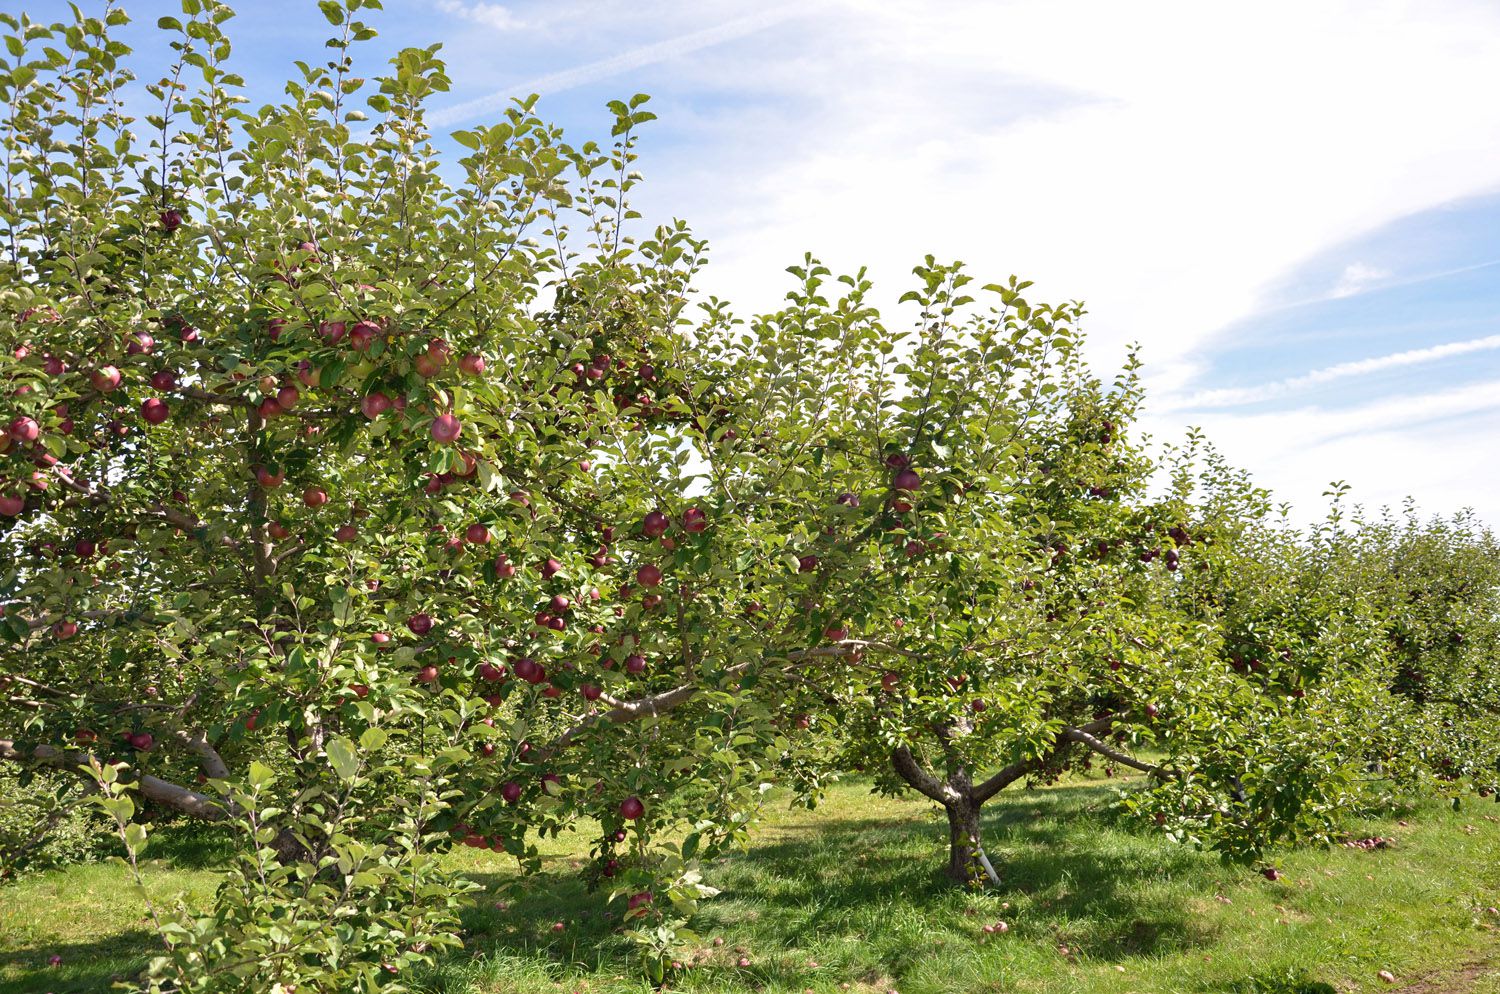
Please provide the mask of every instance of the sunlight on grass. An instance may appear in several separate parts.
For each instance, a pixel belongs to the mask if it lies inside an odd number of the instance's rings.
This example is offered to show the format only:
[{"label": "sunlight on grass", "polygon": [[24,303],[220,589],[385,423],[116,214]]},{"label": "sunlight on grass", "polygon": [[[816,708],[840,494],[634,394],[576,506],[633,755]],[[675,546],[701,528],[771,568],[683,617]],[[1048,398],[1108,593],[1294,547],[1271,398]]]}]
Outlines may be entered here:
[{"label": "sunlight on grass", "polygon": [[[816,812],[778,809],[759,830],[752,850],[709,867],[708,876],[725,893],[707,904],[694,924],[705,942],[683,954],[687,966],[669,985],[682,991],[842,992],[1119,992],[1222,991],[1232,994],[1301,994],[1386,988],[1376,974],[1389,969],[1406,985],[1433,971],[1472,969],[1437,991],[1500,992],[1500,922],[1484,910],[1500,897],[1500,806],[1470,803],[1456,813],[1435,802],[1355,831],[1396,840],[1388,850],[1299,851],[1277,860],[1285,875],[1275,884],[1114,819],[1108,810],[1113,790],[1099,781],[1013,794],[994,803],[985,820],[988,849],[1005,879],[1004,890],[980,895],[953,890],[940,879],[945,833],[926,801],[878,798],[856,783],[838,787]],[[547,876],[527,897],[503,901],[514,867],[497,855],[461,849],[450,857],[487,887],[465,914],[467,949],[418,982],[420,990],[465,994],[640,992],[649,989],[634,976],[629,949],[613,934],[618,920],[583,888],[577,870],[587,856],[589,825],[545,844]],[[38,875],[0,891],[0,994],[97,990],[139,966],[151,943],[141,904],[120,867],[105,864]],[[148,872],[154,900],[203,899],[215,884],[208,866],[223,853],[210,839],[191,842],[166,832]],[[982,930],[1000,920],[1008,926],[1002,934]]]}]

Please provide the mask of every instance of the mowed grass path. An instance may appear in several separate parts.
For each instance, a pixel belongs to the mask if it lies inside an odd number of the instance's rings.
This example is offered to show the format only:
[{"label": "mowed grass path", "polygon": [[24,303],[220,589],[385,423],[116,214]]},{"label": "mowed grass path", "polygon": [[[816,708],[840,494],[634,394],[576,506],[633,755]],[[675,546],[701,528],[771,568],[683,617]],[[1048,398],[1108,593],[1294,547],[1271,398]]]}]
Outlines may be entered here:
[{"label": "mowed grass path", "polygon": [[[750,851],[708,867],[708,879],[725,893],[706,903],[694,923],[703,940],[668,986],[675,990],[706,992],[966,994],[973,992],[1227,992],[1231,994],[1306,994],[1383,989],[1500,994],[1500,919],[1485,909],[1500,902],[1500,805],[1468,801],[1458,813],[1433,802],[1357,828],[1356,835],[1391,837],[1395,845],[1384,850],[1306,850],[1278,858],[1284,877],[1273,883],[1110,817],[1111,783],[1077,782],[998,798],[986,815],[987,848],[1006,880],[1004,890],[979,895],[950,889],[939,877],[946,831],[927,802],[878,798],[856,783],[838,787],[816,812],[778,809],[758,832]],[[646,991],[611,918],[577,878],[589,837],[582,834],[544,842],[548,877],[521,899],[505,900],[515,876],[504,858],[463,849],[451,857],[487,887],[465,915],[467,949],[413,982],[421,990],[454,994],[611,994]],[[128,875],[112,864],[45,873],[0,889],[0,994],[95,991],[138,969],[154,943]],[[224,853],[208,836],[162,832],[147,872],[154,898],[202,900],[215,886],[211,867]],[[1008,932],[986,935],[981,926],[1004,920]],[[1377,977],[1383,969],[1397,976],[1394,986]]]}]

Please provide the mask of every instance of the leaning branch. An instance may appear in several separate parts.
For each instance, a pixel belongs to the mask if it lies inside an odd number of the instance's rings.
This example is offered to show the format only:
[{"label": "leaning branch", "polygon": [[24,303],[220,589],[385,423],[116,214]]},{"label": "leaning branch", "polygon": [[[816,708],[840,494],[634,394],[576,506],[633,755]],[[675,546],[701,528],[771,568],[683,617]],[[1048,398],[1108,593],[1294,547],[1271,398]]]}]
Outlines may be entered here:
[{"label": "leaning branch", "polygon": [[[230,817],[231,812],[214,799],[181,786],[148,774],[140,774],[136,786],[140,794],[159,805],[205,821],[222,821]],[[0,759],[18,762],[33,762],[57,768],[79,767],[88,765],[91,758],[88,754],[76,751],[66,751],[43,745],[36,747],[29,752],[17,747],[13,740],[0,739]]]}]

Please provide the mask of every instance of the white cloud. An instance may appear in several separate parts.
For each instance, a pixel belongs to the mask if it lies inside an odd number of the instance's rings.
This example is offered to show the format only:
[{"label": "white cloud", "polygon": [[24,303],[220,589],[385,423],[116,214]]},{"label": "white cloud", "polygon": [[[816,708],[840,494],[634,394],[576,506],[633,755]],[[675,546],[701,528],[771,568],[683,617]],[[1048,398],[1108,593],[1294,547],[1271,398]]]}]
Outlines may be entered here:
[{"label": "white cloud", "polygon": [[1388,270],[1356,262],[1346,266],[1337,284],[1330,292],[1330,297],[1337,299],[1352,296],[1364,291],[1372,285],[1390,277],[1391,273]]},{"label": "white cloud", "polygon": [[[1291,500],[1303,521],[1317,517],[1325,504],[1320,495],[1333,480],[1341,479],[1353,485],[1352,499],[1368,506],[1397,505],[1407,496],[1415,497],[1424,512],[1447,514],[1471,506],[1490,523],[1500,521],[1500,485],[1487,457],[1500,433],[1500,381],[1492,380],[1447,390],[1389,398],[1361,406],[1337,410],[1311,406],[1252,415],[1211,412],[1194,420],[1233,464],[1248,469],[1259,484],[1271,487],[1278,500]],[[1149,414],[1144,424],[1164,441],[1180,438],[1180,419]]]},{"label": "white cloud", "polygon": [[1436,361],[1456,356],[1500,349],[1500,334],[1475,339],[1446,343],[1430,347],[1340,363],[1291,378],[1250,387],[1209,390],[1168,402],[1159,408],[1164,411],[1180,411],[1253,404],[1277,398],[1304,388],[1322,385],[1337,380]]},{"label": "white cloud", "polygon": [[435,0],[436,8],[441,12],[460,17],[483,26],[499,31],[513,31],[524,27],[525,23],[508,8],[499,4],[477,0],[466,2],[462,0]]}]

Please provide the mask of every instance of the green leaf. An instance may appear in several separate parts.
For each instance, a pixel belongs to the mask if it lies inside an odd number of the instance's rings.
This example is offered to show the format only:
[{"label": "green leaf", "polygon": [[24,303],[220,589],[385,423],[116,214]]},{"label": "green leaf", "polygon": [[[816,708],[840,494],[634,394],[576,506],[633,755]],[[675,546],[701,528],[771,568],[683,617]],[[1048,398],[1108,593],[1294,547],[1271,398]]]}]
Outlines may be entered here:
[{"label": "green leaf", "polygon": [[360,763],[355,746],[348,738],[337,737],[327,743],[325,751],[336,774],[345,782],[351,782],[357,775]]}]

